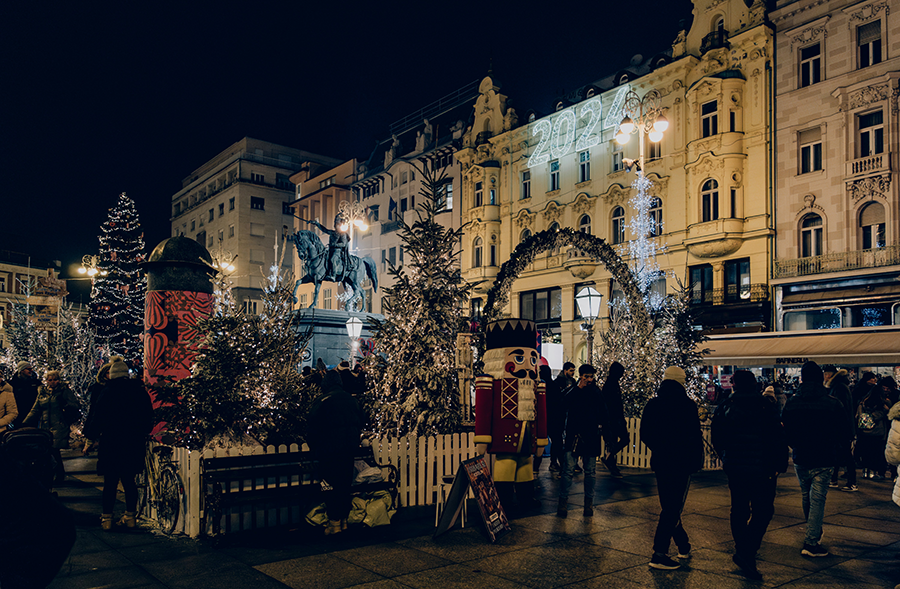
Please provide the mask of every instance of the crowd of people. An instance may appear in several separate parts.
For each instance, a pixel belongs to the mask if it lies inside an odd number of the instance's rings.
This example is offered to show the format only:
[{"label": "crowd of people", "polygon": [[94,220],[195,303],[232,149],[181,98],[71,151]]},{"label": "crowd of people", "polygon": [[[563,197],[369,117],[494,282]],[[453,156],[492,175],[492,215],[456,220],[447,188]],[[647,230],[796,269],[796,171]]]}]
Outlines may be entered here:
[{"label": "crowd of people", "polygon": [[[798,386],[790,397],[760,383],[752,373],[743,369],[733,373],[731,393],[720,395],[711,423],[711,443],[727,475],[731,498],[730,524],[735,546],[733,561],[749,579],[761,579],[756,563],[757,553],[774,512],[777,476],[787,471],[791,449],[806,526],[801,555],[812,558],[830,555],[821,542],[827,489],[839,487],[846,492],[857,491],[856,467],[861,466],[865,478],[894,479],[900,458],[900,400],[894,379],[867,372],[852,386],[847,371],[809,361],[802,367]],[[560,480],[557,517],[568,517],[568,497],[574,475],[584,471],[584,517],[593,516],[596,460],[598,456],[613,477],[622,477],[614,456],[629,442],[619,382],[625,369],[614,362],[601,389],[597,382],[595,367],[582,364],[576,381],[574,364],[567,362],[555,380],[550,381],[548,369],[542,376],[547,385],[547,427],[550,440],[550,471]],[[704,445],[698,406],[685,391],[685,370],[673,365],[666,369],[657,393],[645,406],[640,421],[640,439],[651,451],[651,468],[655,473],[661,510],[653,543],[650,567],[672,571],[691,556],[691,542],[680,517],[690,489],[691,475],[703,467]],[[892,491],[894,502],[900,505],[900,478]],[[845,469],[846,485],[838,484],[841,469]],[[677,550],[676,559],[669,555],[673,542]]]}]

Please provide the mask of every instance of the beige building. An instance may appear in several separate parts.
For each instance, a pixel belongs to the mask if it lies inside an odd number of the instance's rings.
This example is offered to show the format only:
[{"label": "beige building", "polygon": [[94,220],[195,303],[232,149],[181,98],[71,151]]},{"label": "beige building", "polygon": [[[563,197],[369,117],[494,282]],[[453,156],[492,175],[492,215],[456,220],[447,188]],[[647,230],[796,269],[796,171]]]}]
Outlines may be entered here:
[{"label": "beige building", "polygon": [[[631,230],[635,171],[626,171],[626,160],[639,158],[637,138],[623,147],[614,141],[625,91],[631,90],[642,96],[657,89],[669,127],[659,145],[646,144],[644,173],[653,181],[652,234],[663,252],[657,260],[664,275],[657,280],[656,290],[670,292],[677,279],[692,284],[703,327],[712,333],[768,329],[772,313],[767,286],[773,230],[771,85],[772,31],[764,22],[764,2],[754,2],[750,8],[741,0],[695,0],[692,28],[679,34],[668,53],[632,60],[632,64],[560,101],[551,115],[514,111],[490,77],[483,79],[475,106],[474,122],[456,156],[463,170],[461,198],[463,221],[470,223],[464,242],[463,273],[470,282],[486,281],[471,305],[476,313],[501,264],[525,237],[543,230],[569,226],[607,240],[627,258],[628,243],[637,237]],[[547,341],[563,343],[566,359],[584,359],[586,354],[574,297],[581,286],[592,285],[608,300],[619,295],[608,269],[571,248],[541,253],[515,283],[507,313],[536,320]]]},{"label": "beige building", "polygon": [[9,346],[7,330],[11,317],[11,309],[14,304],[27,304],[35,305],[33,318],[46,329],[54,329],[56,324],[56,308],[63,303],[66,289],[64,280],[59,280],[56,273],[58,269],[45,262],[35,262],[27,255],[3,250],[0,254],[0,347],[5,348]]},{"label": "beige building", "polygon": [[295,189],[289,178],[305,164],[329,167],[339,164],[339,160],[288,147],[250,138],[245,138],[235,143],[195,170],[183,180],[181,190],[172,197],[172,235],[193,238],[206,247],[216,260],[231,261],[236,268],[232,274],[235,298],[254,314],[261,308],[261,293],[265,277],[272,266],[281,260],[285,269],[292,270],[292,257],[288,254],[282,257],[284,235],[293,226],[291,212],[287,204],[293,200]]},{"label": "beige building", "polygon": [[886,326],[900,324],[900,241],[898,199],[898,97],[900,90],[900,12],[896,3],[886,0],[850,1],[780,0],[770,18],[775,25],[778,62],[775,76],[777,140],[777,235],[773,282],[777,306],[776,329],[790,331]]}]

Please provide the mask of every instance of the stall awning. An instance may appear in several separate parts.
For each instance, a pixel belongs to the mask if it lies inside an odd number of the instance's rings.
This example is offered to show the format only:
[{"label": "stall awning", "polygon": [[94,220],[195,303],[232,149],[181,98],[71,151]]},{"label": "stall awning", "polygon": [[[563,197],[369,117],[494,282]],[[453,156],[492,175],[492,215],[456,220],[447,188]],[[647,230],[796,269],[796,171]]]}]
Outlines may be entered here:
[{"label": "stall awning", "polygon": [[853,366],[900,366],[900,326],[853,328],[834,330],[804,331],[789,331],[749,334],[717,335],[698,347],[712,350],[704,362],[709,365],[759,367],[784,366],[798,366],[809,360],[822,364],[831,363],[842,367]]}]

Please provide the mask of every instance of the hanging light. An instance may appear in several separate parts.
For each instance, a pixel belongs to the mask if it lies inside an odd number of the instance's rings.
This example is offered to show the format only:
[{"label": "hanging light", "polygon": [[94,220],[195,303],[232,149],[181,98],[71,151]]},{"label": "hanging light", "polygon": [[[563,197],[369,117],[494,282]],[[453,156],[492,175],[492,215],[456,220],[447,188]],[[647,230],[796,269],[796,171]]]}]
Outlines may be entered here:
[{"label": "hanging light", "polygon": [[633,121],[629,116],[625,116],[621,122],[619,129],[622,134],[629,135],[633,132],[635,127]]},{"label": "hanging light", "polygon": [[661,133],[665,132],[668,128],[669,124],[667,120],[664,115],[659,115],[653,125],[654,130]]},{"label": "hanging light", "polygon": [[648,133],[648,137],[652,143],[657,143],[662,140],[663,136],[662,132],[655,129]]}]

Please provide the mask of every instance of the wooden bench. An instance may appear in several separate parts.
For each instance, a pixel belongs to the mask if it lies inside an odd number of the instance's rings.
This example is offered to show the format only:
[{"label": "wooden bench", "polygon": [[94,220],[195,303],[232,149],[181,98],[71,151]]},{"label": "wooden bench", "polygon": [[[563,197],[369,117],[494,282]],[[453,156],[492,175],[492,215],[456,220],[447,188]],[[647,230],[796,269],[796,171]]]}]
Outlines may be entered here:
[{"label": "wooden bench", "polygon": [[[318,465],[311,452],[299,451],[284,453],[218,457],[202,459],[202,473],[204,506],[201,530],[207,529],[207,518],[215,535],[221,531],[222,516],[225,516],[225,532],[233,532],[232,515],[238,514],[238,530],[285,525],[297,521],[292,515],[293,509],[301,520],[310,509],[323,500],[321,482],[318,476]],[[376,463],[371,447],[359,448],[356,458],[381,469],[383,481],[355,485],[350,488],[353,496],[379,491],[389,491],[391,498],[391,509],[397,509],[399,499],[399,470],[393,465]],[[249,526],[243,525],[249,515]]]}]

